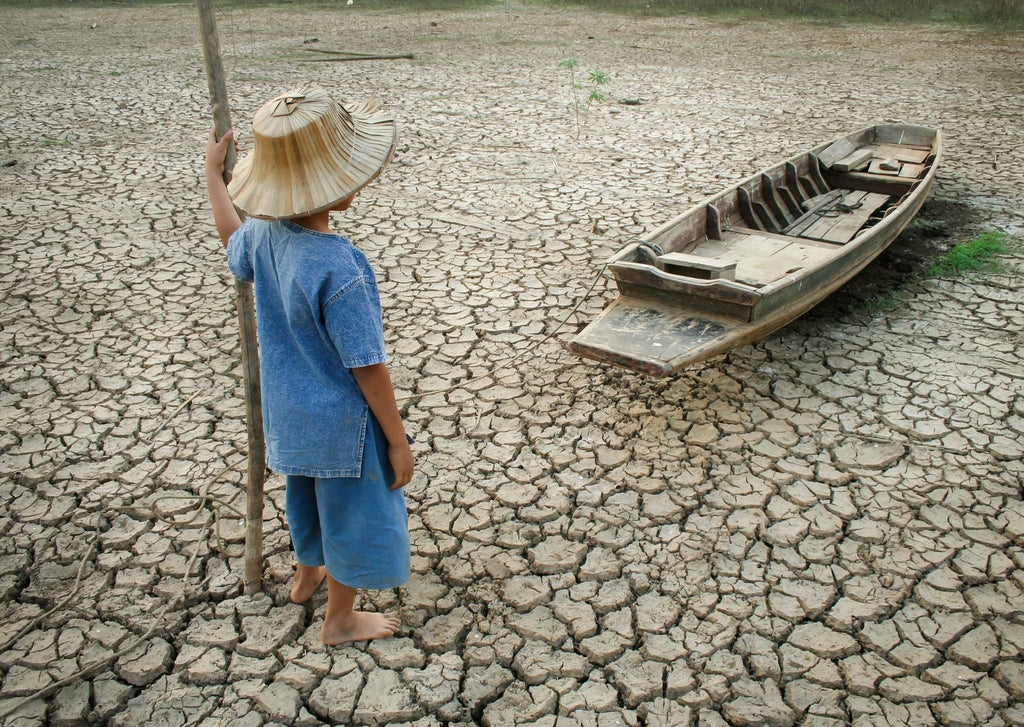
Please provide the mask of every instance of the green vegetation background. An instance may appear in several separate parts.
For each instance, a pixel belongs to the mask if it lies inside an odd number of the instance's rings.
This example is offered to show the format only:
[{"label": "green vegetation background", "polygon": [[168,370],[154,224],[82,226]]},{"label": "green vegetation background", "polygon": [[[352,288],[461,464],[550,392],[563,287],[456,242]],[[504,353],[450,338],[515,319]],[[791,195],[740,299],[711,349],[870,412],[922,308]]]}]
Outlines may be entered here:
[{"label": "green vegetation background", "polygon": [[961,23],[1008,24],[1007,30],[1024,29],[1024,0],[548,0],[548,4],[572,5],[604,10],[614,10],[640,14],[655,14],[674,15],[691,13],[748,17],[799,17],[815,19],[841,18],[857,20],[912,21]]},{"label": "green vegetation background", "polygon": [[[675,15],[696,14],[738,17],[797,17],[815,19],[833,19],[930,22],[993,25],[1009,31],[1024,30],[1024,0],[353,0],[366,9],[455,10],[468,7],[492,6],[564,6],[641,15]],[[128,5],[158,4],[164,2],[180,4],[183,0],[0,0],[0,6],[29,7]],[[294,6],[327,7],[344,5],[345,0],[221,0],[218,5],[229,6],[289,4]]]}]

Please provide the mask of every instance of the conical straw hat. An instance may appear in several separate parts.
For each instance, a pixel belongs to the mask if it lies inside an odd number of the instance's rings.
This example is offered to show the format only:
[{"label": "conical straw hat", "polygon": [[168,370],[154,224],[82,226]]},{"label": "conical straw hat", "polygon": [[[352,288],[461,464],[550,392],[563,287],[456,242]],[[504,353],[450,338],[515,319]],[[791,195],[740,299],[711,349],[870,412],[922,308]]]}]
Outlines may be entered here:
[{"label": "conical straw hat", "polygon": [[390,116],[379,109],[375,99],[368,99],[346,107],[332,100],[323,88],[313,86],[287,91],[261,107],[253,119],[255,149],[237,162],[229,188],[234,204],[250,216],[267,219],[278,219],[302,216],[330,208],[361,189],[378,176],[391,159],[397,142],[396,125]]}]

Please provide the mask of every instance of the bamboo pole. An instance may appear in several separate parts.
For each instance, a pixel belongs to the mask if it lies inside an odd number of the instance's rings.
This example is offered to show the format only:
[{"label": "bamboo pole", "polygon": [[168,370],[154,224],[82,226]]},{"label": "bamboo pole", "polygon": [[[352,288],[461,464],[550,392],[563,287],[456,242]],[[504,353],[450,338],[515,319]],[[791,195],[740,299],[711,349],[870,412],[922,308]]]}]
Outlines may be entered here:
[{"label": "bamboo pole", "polygon": [[[252,284],[235,281],[235,295],[240,334],[248,436],[248,459],[244,570],[245,593],[256,593],[262,590],[263,547],[263,493],[265,470],[265,449],[261,402],[261,388]],[[216,137],[221,138],[231,126],[225,74],[223,68],[212,0],[196,0]],[[225,163],[225,181],[229,181],[236,159],[233,145],[229,145]]]}]

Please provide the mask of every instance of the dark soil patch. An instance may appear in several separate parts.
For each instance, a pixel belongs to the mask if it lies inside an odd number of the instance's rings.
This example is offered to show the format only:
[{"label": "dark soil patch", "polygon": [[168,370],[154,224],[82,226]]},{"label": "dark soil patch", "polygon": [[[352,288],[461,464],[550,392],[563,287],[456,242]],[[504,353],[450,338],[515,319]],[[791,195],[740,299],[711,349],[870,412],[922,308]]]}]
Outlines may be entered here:
[{"label": "dark soil patch", "polygon": [[897,239],[862,272],[805,316],[809,322],[823,317],[834,321],[837,317],[862,310],[874,301],[895,299],[903,287],[924,276],[930,267],[956,245],[964,244],[975,238],[983,230],[983,214],[976,208],[963,203],[929,199],[911,224]]}]

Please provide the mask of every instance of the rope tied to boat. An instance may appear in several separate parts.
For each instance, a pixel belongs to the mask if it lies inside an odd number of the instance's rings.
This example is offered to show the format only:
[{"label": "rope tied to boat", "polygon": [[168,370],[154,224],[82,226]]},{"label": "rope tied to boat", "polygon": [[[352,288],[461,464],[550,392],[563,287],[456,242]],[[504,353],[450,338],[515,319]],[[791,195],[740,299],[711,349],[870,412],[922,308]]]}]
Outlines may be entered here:
[{"label": "rope tied to boat", "polygon": [[821,210],[816,211],[819,217],[837,217],[841,214],[846,213],[851,213],[863,206],[861,202],[857,202],[853,204],[848,204],[838,199],[837,201]]},{"label": "rope tied to boat", "polygon": [[663,248],[655,243],[639,239],[627,244],[636,244],[638,261],[644,264],[654,265],[658,257],[664,254]]}]

